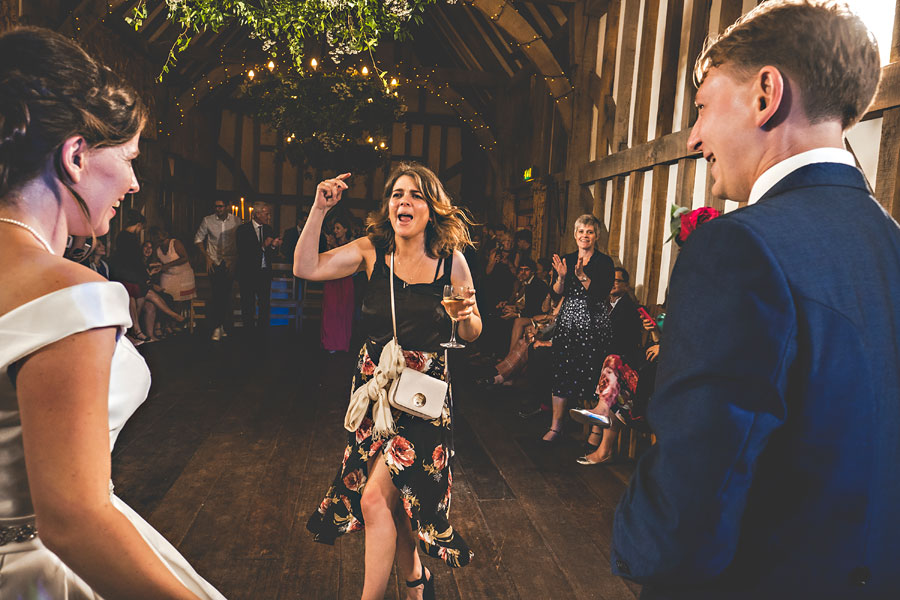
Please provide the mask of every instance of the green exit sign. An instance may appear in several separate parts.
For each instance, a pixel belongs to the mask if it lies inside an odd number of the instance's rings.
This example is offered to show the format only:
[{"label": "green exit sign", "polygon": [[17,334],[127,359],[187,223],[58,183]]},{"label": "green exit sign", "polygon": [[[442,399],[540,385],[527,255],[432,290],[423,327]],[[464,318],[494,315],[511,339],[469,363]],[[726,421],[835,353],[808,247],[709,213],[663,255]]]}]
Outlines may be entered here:
[{"label": "green exit sign", "polygon": [[527,182],[533,180],[535,176],[535,167],[529,167],[523,170],[523,181]]}]

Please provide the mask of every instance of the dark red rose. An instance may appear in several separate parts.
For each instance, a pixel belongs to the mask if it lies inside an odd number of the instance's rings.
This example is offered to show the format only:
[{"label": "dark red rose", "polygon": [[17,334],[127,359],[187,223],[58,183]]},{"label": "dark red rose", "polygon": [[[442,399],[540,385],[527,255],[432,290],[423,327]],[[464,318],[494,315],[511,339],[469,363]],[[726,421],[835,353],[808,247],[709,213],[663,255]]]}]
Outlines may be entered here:
[{"label": "dark red rose", "polygon": [[369,417],[365,417],[358,428],[355,433],[356,443],[359,444],[371,435],[372,431],[373,422]]},{"label": "dark red rose", "polygon": [[349,490],[353,491],[357,491],[362,484],[364,480],[361,470],[358,469],[347,474],[343,479],[343,483]]},{"label": "dark red rose", "polygon": [[403,351],[404,358],[406,363],[406,366],[417,371],[424,371],[426,363],[425,355],[421,352],[407,351]]},{"label": "dark red rose", "polygon": [[434,450],[432,456],[434,467],[439,470],[443,469],[446,464],[446,453],[444,449],[443,445],[437,445]]},{"label": "dark red rose", "polygon": [[701,224],[718,217],[723,213],[712,207],[702,207],[688,213],[682,214],[680,218],[681,220],[681,227],[678,238],[682,243],[686,241],[691,233],[697,229]]},{"label": "dark red rose", "polygon": [[366,352],[364,360],[361,367],[361,373],[366,376],[371,376],[374,375],[375,365],[370,356]]},{"label": "dark red rose", "polygon": [[394,436],[388,444],[388,461],[401,469],[413,465],[415,458],[415,453],[413,445],[406,439],[401,436]]}]

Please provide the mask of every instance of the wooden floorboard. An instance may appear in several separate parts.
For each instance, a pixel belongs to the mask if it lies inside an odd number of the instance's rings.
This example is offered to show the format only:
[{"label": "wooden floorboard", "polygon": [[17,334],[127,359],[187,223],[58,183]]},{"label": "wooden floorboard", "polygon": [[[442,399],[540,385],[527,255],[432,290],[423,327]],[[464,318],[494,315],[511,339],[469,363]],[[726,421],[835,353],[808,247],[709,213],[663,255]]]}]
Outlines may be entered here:
[{"label": "wooden floorboard", "polygon": [[[342,424],[355,357],[347,354],[327,355],[316,348],[316,334],[304,339],[276,329],[267,341],[249,340],[233,335],[216,344],[197,336],[185,336],[141,347],[154,375],[150,396],[121,433],[112,458],[117,494],[143,515],[187,557],[198,571],[230,598],[270,600],[359,599],[363,581],[365,535],[357,532],[338,539],[333,546],[314,543],[305,526],[337,472],[347,436]],[[427,556],[422,561],[435,574],[437,597],[446,600],[636,599],[640,588],[610,574],[609,553],[613,512],[634,466],[626,462],[610,467],[582,467],[573,461],[580,453],[577,427],[570,426],[561,444],[548,445],[539,440],[549,424],[547,416],[524,421],[516,416],[523,390],[515,388],[480,390],[455,377],[456,410],[454,480],[450,521],[476,554],[471,565],[455,570]],[[406,587],[393,571],[386,598],[403,599]]]}]

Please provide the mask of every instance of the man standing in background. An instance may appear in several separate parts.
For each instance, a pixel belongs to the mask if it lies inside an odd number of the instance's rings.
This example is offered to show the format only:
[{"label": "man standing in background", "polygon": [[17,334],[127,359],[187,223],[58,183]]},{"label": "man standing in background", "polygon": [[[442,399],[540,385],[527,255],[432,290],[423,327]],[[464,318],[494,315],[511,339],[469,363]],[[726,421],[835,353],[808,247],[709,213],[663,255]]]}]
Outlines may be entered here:
[{"label": "man standing in background", "polygon": [[[241,298],[242,325],[247,331],[255,326],[266,329],[269,324],[269,317],[272,269],[276,250],[281,246],[281,238],[277,238],[271,225],[271,208],[266,202],[255,202],[253,205],[252,218],[237,228],[236,239],[238,255],[237,274]],[[258,306],[258,319],[254,320]]]},{"label": "man standing in background", "polygon": [[194,239],[195,244],[205,257],[207,273],[210,279],[211,295],[207,311],[207,318],[213,341],[219,341],[231,324],[233,277],[237,258],[236,239],[236,231],[239,225],[237,217],[227,211],[224,200],[216,200],[214,204],[214,213],[205,217],[202,221]]}]

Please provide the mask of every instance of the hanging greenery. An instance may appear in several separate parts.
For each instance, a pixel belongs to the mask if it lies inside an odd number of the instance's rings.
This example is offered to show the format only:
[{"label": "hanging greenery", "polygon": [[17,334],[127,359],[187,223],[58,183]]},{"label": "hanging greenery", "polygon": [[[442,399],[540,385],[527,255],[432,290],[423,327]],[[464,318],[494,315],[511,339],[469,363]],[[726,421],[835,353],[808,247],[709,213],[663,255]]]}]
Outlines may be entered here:
[{"label": "hanging greenery", "polygon": [[[292,58],[299,71],[303,70],[304,43],[308,40],[325,40],[330,57],[337,63],[346,56],[372,50],[383,37],[388,36],[400,41],[410,38],[410,23],[421,24],[425,6],[441,1],[453,4],[455,0],[165,0],[169,20],[180,26],[181,32],[170,51],[163,69],[164,74],[174,64],[177,54],[187,48],[193,36],[208,28],[217,31],[224,25],[237,22],[248,27],[252,36],[260,40],[264,51],[276,56],[279,48],[283,48]],[[132,16],[126,20],[138,30],[147,17],[147,0],[139,0]]]},{"label": "hanging greenery", "polygon": [[299,75],[294,74],[262,73],[252,81],[244,84],[240,97],[244,110],[274,128],[284,142],[284,155],[294,166],[311,166],[315,168],[366,171],[384,163],[389,157],[388,141],[392,126],[405,110],[399,95],[390,84],[386,87],[375,77],[365,76],[353,69],[339,72],[310,72]]}]

